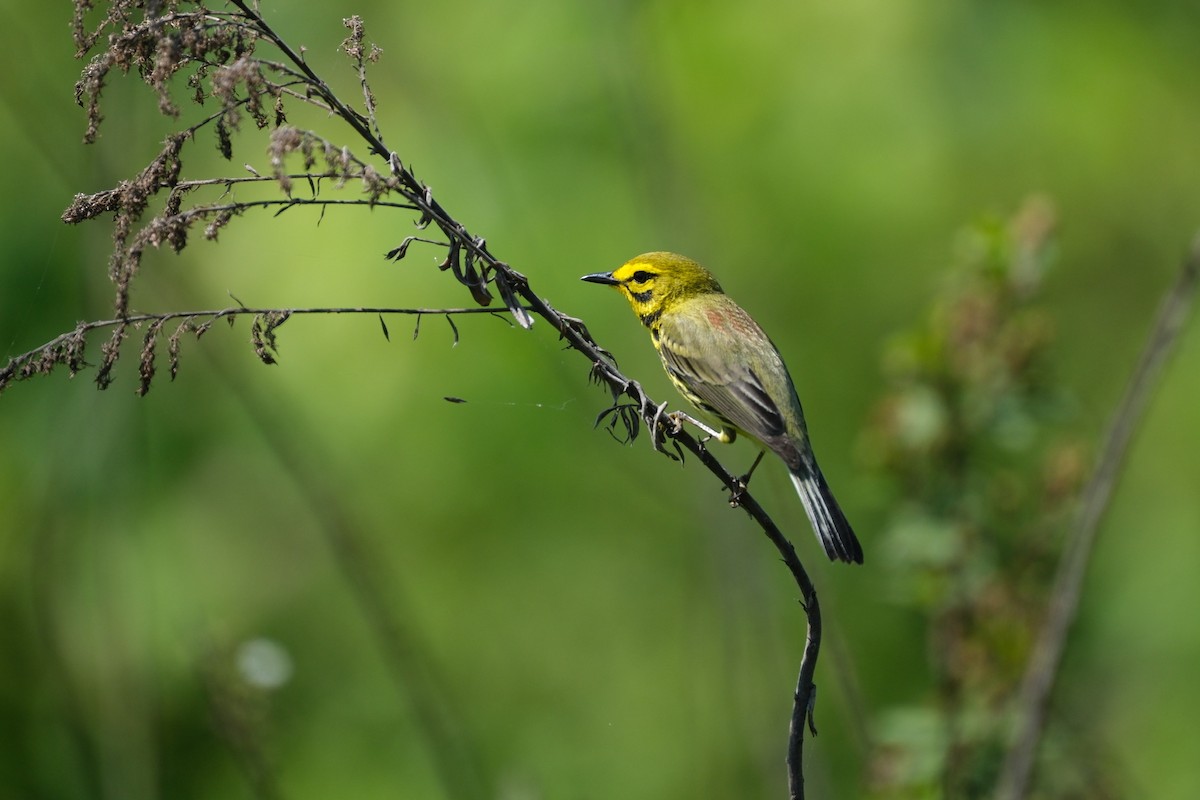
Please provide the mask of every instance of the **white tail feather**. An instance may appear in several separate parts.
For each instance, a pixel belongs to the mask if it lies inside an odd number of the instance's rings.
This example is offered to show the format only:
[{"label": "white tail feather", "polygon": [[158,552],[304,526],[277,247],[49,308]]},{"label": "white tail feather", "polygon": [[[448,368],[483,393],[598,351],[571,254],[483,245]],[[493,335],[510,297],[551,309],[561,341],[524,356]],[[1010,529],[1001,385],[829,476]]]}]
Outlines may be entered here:
[{"label": "white tail feather", "polygon": [[816,535],[830,559],[856,563],[862,563],[862,548],[832,494],[819,469],[815,469],[809,474],[791,473],[791,477]]}]

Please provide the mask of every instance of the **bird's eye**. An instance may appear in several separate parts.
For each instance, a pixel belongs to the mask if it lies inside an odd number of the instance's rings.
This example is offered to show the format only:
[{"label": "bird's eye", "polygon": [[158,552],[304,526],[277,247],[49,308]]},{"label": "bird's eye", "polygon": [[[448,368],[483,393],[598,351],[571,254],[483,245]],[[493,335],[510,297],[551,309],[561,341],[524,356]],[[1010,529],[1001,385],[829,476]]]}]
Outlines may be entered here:
[{"label": "bird's eye", "polygon": [[637,283],[645,283],[650,281],[654,278],[653,274],[646,271],[639,270],[632,275],[631,278],[632,282]]}]

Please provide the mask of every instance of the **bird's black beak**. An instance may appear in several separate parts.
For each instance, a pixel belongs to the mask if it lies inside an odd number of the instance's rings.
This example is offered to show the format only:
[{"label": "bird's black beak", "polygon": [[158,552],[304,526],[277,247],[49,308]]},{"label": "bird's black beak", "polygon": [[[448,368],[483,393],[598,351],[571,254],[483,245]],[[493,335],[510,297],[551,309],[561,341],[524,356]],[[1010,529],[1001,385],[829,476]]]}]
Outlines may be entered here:
[{"label": "bird's black beak", "polygon": [[615,286],[619,284],[618,280],[614,279],[611,272],[595,273],[582,276],[580,280],[599,284]]}]

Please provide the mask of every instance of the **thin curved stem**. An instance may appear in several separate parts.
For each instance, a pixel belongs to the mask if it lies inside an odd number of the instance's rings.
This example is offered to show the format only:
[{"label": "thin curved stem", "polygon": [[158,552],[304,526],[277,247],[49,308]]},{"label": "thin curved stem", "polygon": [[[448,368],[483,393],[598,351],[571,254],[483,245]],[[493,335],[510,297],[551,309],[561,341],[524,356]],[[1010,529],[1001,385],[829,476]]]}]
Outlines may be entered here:
[{"label": "thin curved stem", "polygon": [[1101,520],[1109,504],[1135,432],[1144,417],[1147,404],[1186,320],[1200,275],[1200,235],[1196,237],[1173,286],[1165,293],[1148,339],[1116,411],[1096,467],[1084,491],[1075,521],[1068,537],[1048,605],[1047,616],[1025,673],[1017,705],[1016,727],[995,796],[1001,800],[1019,800],[1027,796],[1038,747],[1071,626],[1077,616],[1083,581],[1090,561]]}]

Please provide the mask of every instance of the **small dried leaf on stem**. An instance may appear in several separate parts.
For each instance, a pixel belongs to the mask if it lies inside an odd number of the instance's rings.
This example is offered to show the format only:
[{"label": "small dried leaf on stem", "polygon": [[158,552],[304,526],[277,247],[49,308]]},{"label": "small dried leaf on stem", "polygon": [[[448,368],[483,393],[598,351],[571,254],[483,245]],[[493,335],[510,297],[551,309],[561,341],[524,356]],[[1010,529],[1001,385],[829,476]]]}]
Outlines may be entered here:
[{"label": "small dried leaf on stem", "polygon": [[121,322],[114,329],[109,340],[102,347],[102,358],[97,370],[95,381],[99,389],[107,389],[111,384],[113,379],[111,373],[120,353],[120,348],[125,338],[127,330],[127,323]]}]

